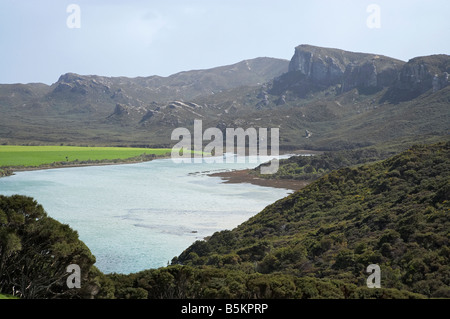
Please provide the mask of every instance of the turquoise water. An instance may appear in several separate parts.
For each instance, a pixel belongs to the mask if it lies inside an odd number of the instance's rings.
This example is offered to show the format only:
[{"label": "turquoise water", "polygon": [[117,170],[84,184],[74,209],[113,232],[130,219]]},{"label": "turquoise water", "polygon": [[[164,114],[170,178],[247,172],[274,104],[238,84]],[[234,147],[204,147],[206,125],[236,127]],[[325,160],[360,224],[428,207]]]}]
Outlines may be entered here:
[{"label": "turquoise water", "polygon": [[201,239],[212,234],[216,231],[233,228],[259,212],[266,206],[289,194],[290,190],[265,187],[248,184],[225,184],[220,178],[207,176],[207,172],[257,167],[258,163],[174,163],[170,158],[135,164],[67,168],[22,172],[0,179],[0,194],[6,195],[19,194],[30,196],[42,204],[48,215],[63,223],[68,224],[74,229],[96,257],[96,266],[105,273],[130,273],[164,266],[196,240]]}]

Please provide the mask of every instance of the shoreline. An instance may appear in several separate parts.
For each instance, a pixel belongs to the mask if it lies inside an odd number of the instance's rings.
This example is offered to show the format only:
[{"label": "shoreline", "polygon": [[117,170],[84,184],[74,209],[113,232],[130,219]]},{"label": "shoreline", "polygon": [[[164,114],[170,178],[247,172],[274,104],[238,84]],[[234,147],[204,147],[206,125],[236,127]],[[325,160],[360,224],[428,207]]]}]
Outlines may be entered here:
[{"label": "shoreline", "polygon": [[32,171],[53,169],[66,168],[82,167],[99,166],[117,165],[132,164],[140,163],[144,162],[151,161],[153,160],[145,160],[145,161],[123,162],[111,162],[103,163],[81,164],[72,164],[64,165],[52,166],[34,167],[16,168],[10,169],[14,172]]},{"label": "shoreline", "polygon": [[[207,174],[208,176],[215,177],[220,177],[224,183],[248,183],[260,186],[267,187],[288,189],[290,190],[297,191],[309,185],[313,181],[309,180],[278,179],[269,179],[261,178],[257,176],[250,174],[251,169],[244,169],[242,170],[234,170],[230,171]],[[322,154],[324,151],[304,150],[302,149],[289,152],[287,151],[279,155],[288,154],[292,154],[293,156],[300,155],[315,155]]]},{"label": "shoreline", "polygon": [[[236,170],[206,174],[207,176],[216,177],[220,177],[224,183],[234,184],[241,183],[248,183],[264,187],[281,188],[296,191],[305,187],[312,182],[308,180],[276,179],[267,179],[258,177],[249,173],[252,169],[245,169],[241,170]],[[115,162],[111,161],[86,163],[73,163],[61,164],[65,162],[62,162],[42,165],[37,167],[0,167],[0,171],[2,170],[6,172],[6,175],[0,175],[0,178],[14,175],[16,172],[20,172],[42,170],[65,168],[99,166],[134,164],[148,162],[157,159],[163,159],[172,158],[169,156],[159,156],[161,157],[148,158],[140,160],[125,160],[116,159]],[[295,155],[304,154],[320,154],[320,151],[298,150],[290,153]]]},{"label": "shoreline", "polygon": [[[248,183],[260,186],[278,188],[282,188],[296,191],[308,185],[312,181],[300,180],[292,180],[288,179],[284,180],[266,179],[255,176],[249,173],[250,169],[245,169],[243,170],[237,170],[207,174],[207,176],[216,177],[220,177],[224,183],[228,183],[232,184],[239,183]],[[44,170],[64,168],[99,166],[134,164],[152,161],[153,160],[126,162],[119,162],[115,163],[111,162],[105,163],[79,164],[62,165],[56,166],[34,167],[28,167],[9,170],[13,173],[4,176],[0,176],[0,178],[14,175],[17,172]],[[157,158],[158,159],[167,159],[167,157]]]},{"label": "shoreline", "polygon": [[82,167],[99,166],[118,165],[131,164],[135,164],[139,163],[148,162],[157,159],[164,159],[171,158],[168,156],[160,156],[162,157],[157,157],[139,160],[128,161],[124,159],[125,160],[116,160],[116,162],[110,161],[101,162],[83,163],[69,162],[66,164],[61,164],[61,162],[57,163],[48,164],[44,164],[40,166],[20,167],[6,166],[8,167],[0,167],[0,170],[4,169],[3,170],[11,172],[11,174],[2,176],[0,174],[0,178],[10,176],[15,174],[15,172],[35,171],[40,170],[44,170],[66,168]]},{"label": "shoreline", "polygon": [[236,170],[225,172],[220,172],[216,173],[208,174],[208,176],[215,177],[220,177],[223,181],[223,183],[248,183],[260,186],[278,188],[282,188],[291,190],[296,191],[301,189],[305,187],[313,181],[300,180],[284,179],[286,180],[260,178],[249,173],[252,169],[245,169],[243,170]]}]

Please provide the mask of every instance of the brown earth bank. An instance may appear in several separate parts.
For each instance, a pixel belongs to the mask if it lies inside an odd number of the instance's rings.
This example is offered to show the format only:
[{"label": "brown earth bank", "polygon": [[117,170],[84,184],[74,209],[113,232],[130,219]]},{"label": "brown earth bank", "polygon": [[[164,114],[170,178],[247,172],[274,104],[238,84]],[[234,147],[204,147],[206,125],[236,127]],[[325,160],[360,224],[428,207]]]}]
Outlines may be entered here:
[{"label": "brown earth bank", "polygon": [[282,188],[288,189],[296,191],[308,185],[311,181],[302,180],[280,179],[269,179],[261,178],[250,173],[250,169],[245,170],[235,170],[231,171],[208,174],[208,176],[217,177],[221,177],[224,181],[224,183],[250,183],[256,185],[269,187]]}]

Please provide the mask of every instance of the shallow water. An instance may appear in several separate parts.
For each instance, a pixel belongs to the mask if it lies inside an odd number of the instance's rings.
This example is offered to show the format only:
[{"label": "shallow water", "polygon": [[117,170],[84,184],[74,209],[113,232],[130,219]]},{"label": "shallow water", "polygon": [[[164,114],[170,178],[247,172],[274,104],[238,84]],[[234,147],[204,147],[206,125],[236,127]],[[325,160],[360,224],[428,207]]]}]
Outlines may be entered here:
[{"label": "shallow water", "polygon": [[207,176],[206,172],[257,167],[258,163],[175,163],[170,159],[162,159],[144,163],[104,166],[67,168],[22,172],[0,179],[0,194],[6,195],[19,194],[30,196],[42,204],[48,215],[63,223],[68,224],[78,232],[80,238],[97,258],[96,266],[103,272],[129,273],[164,266],[196,240],[210,235],[219,230],[232,229],[260,211],[266,206],[289,194],[290,190],[265,187],[248,184],[226,184],[218,177]]}]

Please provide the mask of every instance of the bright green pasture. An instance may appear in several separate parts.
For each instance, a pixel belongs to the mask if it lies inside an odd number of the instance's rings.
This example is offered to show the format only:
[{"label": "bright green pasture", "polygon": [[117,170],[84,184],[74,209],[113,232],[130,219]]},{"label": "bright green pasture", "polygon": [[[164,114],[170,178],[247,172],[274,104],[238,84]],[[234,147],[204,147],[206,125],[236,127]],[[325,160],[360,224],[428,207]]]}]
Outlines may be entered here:
[{"label": "bright green pasture", "polygon": [[17,299],[19,298],[10,295],[6,295],[0,294],[0,299]]},{"label": "bright green pasture", "polygon": [[114,147],[85,147],[63,146],[20,146],[0,145],[0,166],[38,166],[44,164],[49,164],[54,162],[71,161],[105,160],[126,159],[144,154],[164,155],[170,153],[171,149],[130,148]]}]

